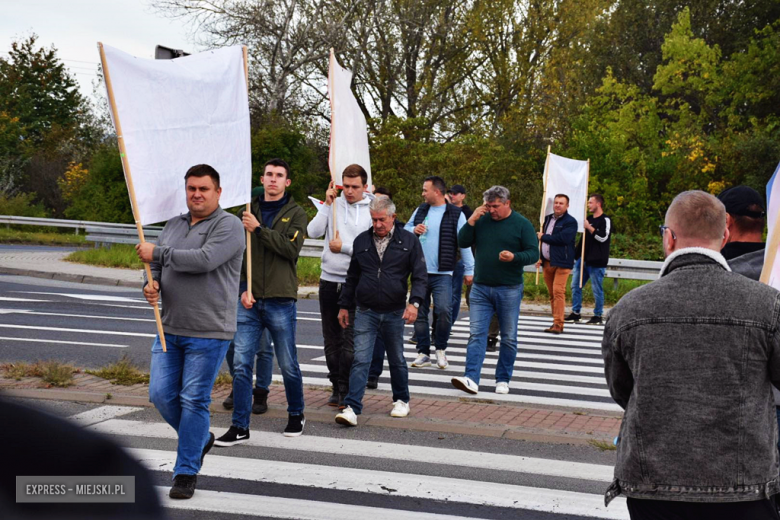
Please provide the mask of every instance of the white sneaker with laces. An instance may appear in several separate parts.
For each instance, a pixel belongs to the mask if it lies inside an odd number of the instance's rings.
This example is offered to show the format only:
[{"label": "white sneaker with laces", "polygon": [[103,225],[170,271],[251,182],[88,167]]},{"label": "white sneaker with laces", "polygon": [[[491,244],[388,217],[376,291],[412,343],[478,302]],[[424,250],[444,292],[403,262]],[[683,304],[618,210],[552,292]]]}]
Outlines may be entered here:
[{"label": "white sneaker with laces", "polygon": [[448,361],[444,350],[438,350],[436,351],[437,359],[437,364],[438,368],[442,369],[446,369],[448,366]]},{"label": "white sneaker with laces", "polygon": [[400,418],[407,417],[410,412],[410,407],[408,403],[399,400],[394,402],[393,408],[390,414],[392,418],[393,417]]},{"label": "white sneaker with laces", "polygon": [[472,394],[478,394],[478,385],[474,381],[467,377],[453,377],[450,382],[457,388],[465,392]]},{"label": "white sneaker with laces", "polygon": [[507,382],[497,382],[496,384],[495,393],[498,394],[508,394],[509,392],[509,386]]},{"label": "white sneaker with laces", "polygon": [[335,416],[335,421],[340,424],[348,426],[357,426],[357,416],[349,405],[347,407]]},{"label": "white sneaker with laces", "polygon": [[413,367],[423,367],[430,366],[430,357],[424,354],[420,353],[415,360],[411,365]]}]

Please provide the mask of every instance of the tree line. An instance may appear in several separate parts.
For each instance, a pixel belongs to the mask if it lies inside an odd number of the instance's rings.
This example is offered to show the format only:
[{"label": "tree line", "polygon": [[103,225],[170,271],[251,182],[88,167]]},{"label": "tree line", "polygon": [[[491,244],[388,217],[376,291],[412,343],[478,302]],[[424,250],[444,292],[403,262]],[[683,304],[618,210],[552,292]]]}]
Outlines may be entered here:
[{"label": "tree line", "polygon": [[[653,230],[673,196],[684,189],[703,189],[714,194],[731,185],[748,184],[761,191],[780,159],[780,1],[703,0],[689,5],[669,0],[492,0],[488,1],[414,0],[157,0],[154,5],[161,15],[187,19],[200,46],[248,45],[254,175],[269,156],[284,156],[293,164],[293,196],[323,195],[328,182],[327,153],[329,114],[326,87],[328,52],[333,48],[341,64],[354,71],[352,88],[369,123],[374,184],[389,187],[402,214],[409,214],[418,203],[422,178],[434,174],[467,187],[471,204],[478,204],[480,192],[495,183],[511,188],[514,207],[535,221],[542,198],[542,173],[548,144],[556,154],[591,160],[591,191],[603,193],[618,231],[637,238]],[[6,199],[22,194],[52,214],[94,220],[130,220],[120,160],[102,109],[83,100],[52,49],[38,49],[32,38],[14,44],[7,58],[0,58],[0,191]]]}]

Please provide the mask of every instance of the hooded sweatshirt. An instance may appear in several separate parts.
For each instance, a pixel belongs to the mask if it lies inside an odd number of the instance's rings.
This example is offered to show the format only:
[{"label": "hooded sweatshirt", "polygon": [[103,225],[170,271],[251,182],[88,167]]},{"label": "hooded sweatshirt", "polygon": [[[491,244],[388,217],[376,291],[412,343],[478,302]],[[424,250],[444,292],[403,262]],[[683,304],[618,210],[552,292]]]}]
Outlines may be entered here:
[{"label": "hooded sweatshirt", "polygon": [[372,224],[369,209],[370,202],[375,198],[372,194],[363,193],[363,199],[351,204],[347,203],[343,193],[333,202],[336,206],[337,230],[342,243],[341,253],[333,253],[327,245],[335,237],[333,222],[333,206],[321,205],[317,214],[308,225],[307,233],[310,238],[320,238],[324,236],[326,244],[323,250],[321,268],[321,280],[337,283],[345,283],[347,274],[353,251],[353,243],[356,236],[370,228]]}]

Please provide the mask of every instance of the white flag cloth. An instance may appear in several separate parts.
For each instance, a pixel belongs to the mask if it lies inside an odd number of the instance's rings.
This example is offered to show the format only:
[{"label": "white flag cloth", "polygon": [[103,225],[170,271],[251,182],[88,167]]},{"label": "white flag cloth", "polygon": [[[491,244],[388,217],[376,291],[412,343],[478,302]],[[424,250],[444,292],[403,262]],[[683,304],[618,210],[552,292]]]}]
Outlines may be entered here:
[{"label": "white flag cloth", "polygon": [[[778,214],[780,211],[780,180],[778,179],[780,172],[780,163],[767,185],[766,189],[767,211],[767,223],[768,227],[767,240],[767,246],[765,250],[765,262],[769,261],[770,245],[773,241],[774,234],[780,232],[776,225]],[[767,284],[777,289],[780,289],[780,255],[776,255],[773,264],[769,273],[769,277]]]},{"label": "white flag cloth", "polygon": [[337,187],[342,187],[342,174],[345,168],[352,164],[357,164],[363,167],[368,175],[368,186],[372,186],[368,137],[366,120],[350,88],[353,72],[340,66],[331,53],[329,67],[329,78],[328,85],[331,110],[331,123],[329,165],[332,179]]},{"label": "white flag cloth", "polygon": [[242,47],[238,46],[210,51],[170,60],[155,60],[138,58],[104,44],[106,61],[103,65],[110,75],[115,105],[121,128],[137,200],[137,214],[143,225],[165,221],[187,211],[184,175],[192,165],[207,164],[219,171],[222,190],[220,205],[224,208],[241,205],[251,200],[251,156],[248,100]]},{"label": "white flag cloth", "polygon": [[308,199],[311,201],[315,208],[319,209],[324,205],[324,201],[323,201],[311,196],[308,196]]},{"label": "white flag cloth", "polygon": [[588,195],[588,161],[575,160],[549,153],[548,157],[546,190],[545,197],[545,216],[553,213],[553,202],[556,194],[566,194],[569,198],[569,214],[577,220],[578,226],[578,232],[584,232],[585,211]]}]

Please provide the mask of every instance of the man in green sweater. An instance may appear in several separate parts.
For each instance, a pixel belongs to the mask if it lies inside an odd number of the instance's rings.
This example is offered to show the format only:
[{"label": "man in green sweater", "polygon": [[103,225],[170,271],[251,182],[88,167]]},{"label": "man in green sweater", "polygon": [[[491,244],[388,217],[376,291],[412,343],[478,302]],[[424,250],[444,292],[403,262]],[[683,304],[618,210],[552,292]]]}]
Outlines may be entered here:
[{"label": "man in green sweater", "polygon": [[496,393],[507,395],[517,353],[517,331],[520,306],[523,295],[523,267],[535,263],[539,254],[535,230],[529,220],[511,208],[509,190],[502,186],[494,186],[483,193],[484,204],[475,210],[458,234],[459,247],[476,247],[475,274],[471,291],[470,322],[470,337],[467,347],[465,376],[452,378],[452,385],[470,394],[478,394],[480,375],[486,352],[489,324],[494,313],[498,316],[501,339],[498,363],[495,371]]}]

